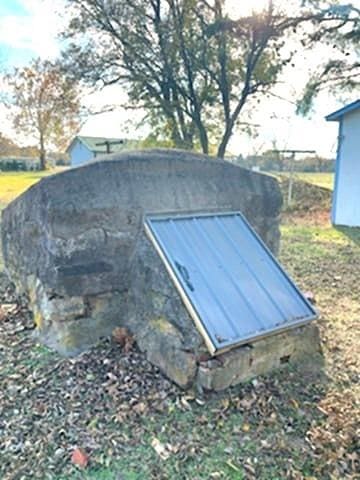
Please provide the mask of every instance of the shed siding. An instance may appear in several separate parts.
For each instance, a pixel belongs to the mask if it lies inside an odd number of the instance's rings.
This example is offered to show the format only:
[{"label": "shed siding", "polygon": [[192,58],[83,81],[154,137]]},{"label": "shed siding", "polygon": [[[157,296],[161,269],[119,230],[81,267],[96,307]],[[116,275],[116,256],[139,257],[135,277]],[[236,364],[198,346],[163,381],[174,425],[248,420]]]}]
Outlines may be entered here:
[{"label": "shed siding", "polygon": [[83,164],[89,161],[94,158],[94,154],[89,150],[83,144],[77,140],[76,140],[72,148],[71,149],[70,154],[71,166],[78,166]]},{"label": "shed siding", "polygon": [[337,163],[337,172],[336,187],[334,193],[334,223],[338,225],[356,226],[360,226],[360,109],[345,115],[342,119],[342,127],[339,131],[340,133],[339,143],[340,141]]}]

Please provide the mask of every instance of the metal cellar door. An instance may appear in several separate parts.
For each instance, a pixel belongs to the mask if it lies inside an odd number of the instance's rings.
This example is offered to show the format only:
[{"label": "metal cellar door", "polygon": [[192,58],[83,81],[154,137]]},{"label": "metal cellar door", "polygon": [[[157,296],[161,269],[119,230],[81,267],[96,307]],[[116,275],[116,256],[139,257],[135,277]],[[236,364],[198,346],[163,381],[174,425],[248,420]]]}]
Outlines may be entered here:
[{"label": "metal cellar door", "polygon": [[177,216],[148,216],[145,221],[146,232],[163,261],[189,312],[201,333],[211,354],[215,354],[283,330],[295,327],[308,322],[316,317],[316,311],[301,293],[241,214],[236,213]]}]

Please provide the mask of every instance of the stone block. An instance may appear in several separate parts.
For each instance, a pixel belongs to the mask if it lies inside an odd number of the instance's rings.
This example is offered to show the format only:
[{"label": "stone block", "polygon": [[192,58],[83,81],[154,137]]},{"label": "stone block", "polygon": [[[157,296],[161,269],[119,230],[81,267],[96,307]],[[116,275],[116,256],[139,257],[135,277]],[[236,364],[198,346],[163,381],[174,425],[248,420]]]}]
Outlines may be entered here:
[{"label": "stone block", "polygon": [[209,390],[219,391],[257,376],[264,374],[289,363],[308,361],[312,362],[313,368],[318,368],[323,364],[318,327],[314,322],[300,327],[266,337],[251,344],[238,347],[216,357],[216,361],[212,360],[199,363],[197,382],[200,387]]}]

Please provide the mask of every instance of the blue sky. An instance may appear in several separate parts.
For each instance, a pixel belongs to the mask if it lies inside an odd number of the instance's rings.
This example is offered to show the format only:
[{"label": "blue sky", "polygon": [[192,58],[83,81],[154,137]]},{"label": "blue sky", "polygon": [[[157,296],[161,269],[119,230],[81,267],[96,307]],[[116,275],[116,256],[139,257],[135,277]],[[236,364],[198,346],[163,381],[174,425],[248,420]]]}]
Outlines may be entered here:
[{"label": "blue sky", "polygon": [[[289,101],[284,101],[274,98],[268,100],[263,99],[260,106],[249,121],[260,125],[258,137],[250,139],[247,135],[239,133],[233,136],[230,145],[231,153],[237,154],[258,153],[265,149],[272,148],[275,139],[277,148],[291,148],[314,149],[324,156],[335,156],[337,124],[325,122],[324,116],[340,107],[342,103],[328,93],[319,98],[315,111],[311,118],[300,118],[295,115],[295,107],[291,101],[302,89],[306,80],[306,71],[314,67],[319,61],[323,52],[319,52],[310,52],[310,57],[298,62],[297,68],[285,74],[287,87],[280,87],[277,93]],[[64,10],[64,0],[0,0],[0,65],[8,69],[24,65],[37,56],[44,58],[56,58],[60,51],[60,45],[57,36],[65,23],[61,14]],[[81,133],[96,136],[128,136],[137,137],[145,135],[145,131],[136,131],[134,127],[127,128],[131,123],[130,113],[120,109],[116,112],[92,117],[83,127]],[[88,100],[98,108],[111,103],[116,96],[121,104],[125,101],[124,95],[120,88],[115,86],[94,95]],[[11,134],[11,127],[4,120],[1,127],[3,131]],[[235,11],[240,0],[228,0],[229,6]],[[249,0],[249,4],[260,6],[266,0]],[[135,115],[133,124],[134,126],[140,115]],[[3,120],[4,115],[0,108],[0,114]]]},{"label": "blue sky", "polygon": [[27,15],[28,11],[25,6],[21,1],[15,0],[3,0],[0,4],[0,16],[12,14],[17,15]]},{"label": "blue sky", "polygon": [[[10,65],[21,63],[26,63],[31,57],[31,52],[28,52],[24,49],[18,49],[11,46],[6,40],[7,39],[1,36],[0,47],[0,61],[5,64]],[[1,0],[0,7],[0,18],[9,17],[11,16],[19,18],[28,16],[29,12],[22,3],[16,0]]]},{"label": "blue sky", "polygon": [[38,56],[47,57],[53,57],[59,52],[59,43],[56,36],[60,26],[59,18],[54,7],[54,3],[58,7],[62,4],[62,0],[56,0],[52,2],[49,0],[0,0],[0,58],[1,64],[7,68],[23,65],[27,63],[33,58]]}]

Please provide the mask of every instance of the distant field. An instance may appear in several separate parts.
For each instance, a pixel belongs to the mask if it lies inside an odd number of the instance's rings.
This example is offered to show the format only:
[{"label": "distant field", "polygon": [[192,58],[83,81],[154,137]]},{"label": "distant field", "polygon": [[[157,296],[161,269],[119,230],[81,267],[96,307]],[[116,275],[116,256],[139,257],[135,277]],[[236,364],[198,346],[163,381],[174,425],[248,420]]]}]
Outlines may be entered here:
[{"label": "distant field", "polygon": [[56,168],[58,169],[47,170],[44,172],[30,171],[32,172],[0,172],[0,210],[3,208],[11,201],[26,190],[32,185],[39,181],[43,177],[56,173],[62,169]]},{"label": "distant field", "polygon": [[[331,190],[333,190],[334,182],[334,173],[302,172],[295,172],[294,177],[305,182]],[[286,171],[280,172],[271,171],[273,172],[265,172],[278,177],[286,177],[290,174]]]},{"label": "distant field", "polygon": [[[0,172],[0,214],[2,209],[6,207],[8,203],[25,191],[32,185],[38,182],[42,178],[58,172],[64,169],[64,167],[57,167],[59,168],[44,171],[44,172],[33,171],[25,172]],[[0,244],[0,272],[3,268],[1,250],[1,241]],[[1,228],[1,214],[0,216],[0,230]]]},{"label": "distant field", "polygon": [[318,186],[332,190],[333,189],[334,179],[334,174],[332,173],[303,173],[298,172],[294,175],[299,179]]}]

